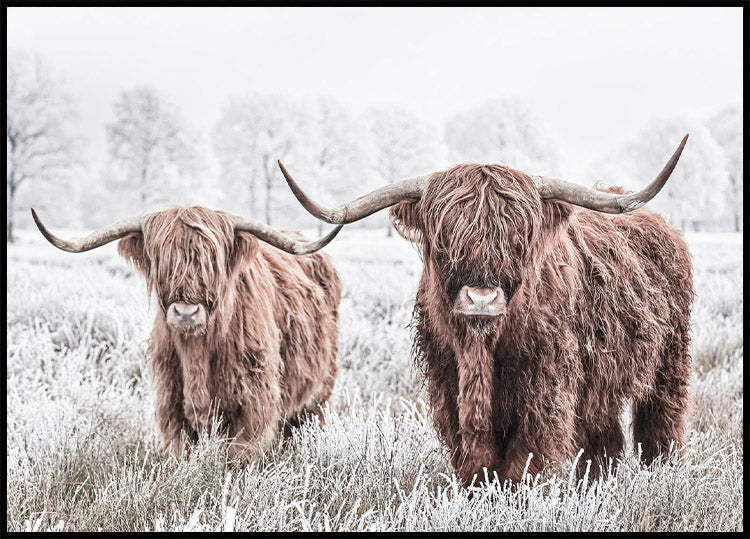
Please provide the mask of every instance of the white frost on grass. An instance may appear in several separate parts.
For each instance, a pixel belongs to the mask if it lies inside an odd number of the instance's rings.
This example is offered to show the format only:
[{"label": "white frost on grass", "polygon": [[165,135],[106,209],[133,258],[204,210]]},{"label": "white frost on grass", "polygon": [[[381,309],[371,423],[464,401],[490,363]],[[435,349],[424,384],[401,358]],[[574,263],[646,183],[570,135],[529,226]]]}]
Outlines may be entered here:
[{"label": "white frost on grass", "polygon": [[742,257],[740,235],[687,235],[695,265],[692,402],[684,463],[673,460],[643,469],[630,453],[616,472],[588,485],[570,479],[571,461],[513,489],[495,482],[465,490],[459,485],[432,428],[421,379],[409,356],[411,347],[408,325],[421,266],[417,251],[398,236],[388,239],[382,231],[347,229],[325,250],[333,256],[345,287],[341,307],[339,375],[323,424],[308,423],[254,464],[242,467],[226,458],[226,443],[214,432],[179,460],[163,460],[159,452],[149,374],[144,355],[155,307],[147,300],[144,280],[118,256],[114,245],[81,255],[65,254],[48,245],[36,231],[20,231],[20,241],[8,248],[7,449],[8,460],[7,501],[8,531],[346,530],[441,531],[453,530],[520,531],[742,531],[743,418]]}]

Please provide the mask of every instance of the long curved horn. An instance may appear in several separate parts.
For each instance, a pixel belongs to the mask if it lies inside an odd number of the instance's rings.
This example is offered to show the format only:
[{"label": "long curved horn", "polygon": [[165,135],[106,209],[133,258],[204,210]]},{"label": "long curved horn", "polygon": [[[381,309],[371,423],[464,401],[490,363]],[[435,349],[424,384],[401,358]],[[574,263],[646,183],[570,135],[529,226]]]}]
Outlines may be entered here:
[{"label": "long curved horn", "polygon": [[307,242],[301,242],[276,229],[258,221],[238,216],[234,216],[234,230],[246,231],[251,233],[261,240],[290,254],[301,255],[313,253],[321,249],[334,239],[344,225],[339,225],[325,236],[315,241]]},{"label": "long curved horn", "polygon": [[64,240],[52,234],[42,223],[34,209],[31,209],[32,216],[37,226],[44,237],[53,245],[62,250],[74,253],[78,253],[91,250],[123,237],[130,233],[141,231],[141,216],[133,217],[115,223],[107,227],[94,232],[82,238],[71,240]]},{"label": "long curved horn", "polygon": [[577,184],[557,179],[548,178],[541,176],[530,176],[536,185],[540,195],[543,198],[563,200],[576,205],[601,212],[617,214],[629,212],[639,208],[648,202],[661,190],[673,171],[685,145],[689,135],[686,134],[678,147],[658,176],[645,188],[635,193],[624,195],[616,195],[599,191]]},{"label": "long curved horn", "polygon": [[282,163],[278,161],[279,166],[289,186],[297,199],[307,211],[322,221],[333,224],[348,224],[362,219],[380,210],[406,199],[416,199],[420,198],[429,175],[406,179],[378,188],[354,200],[334,208],[327,208],[320,205],[307,196],[293,179]]},{"label": "long curved horn", "polygon": [[[62,250],[75,253],[91,250],[123,237],[129,233],[141,231],[142,217],[139,216],[120,221],[77,240],[65,240],[54,235],[44,226],[34,209],[31,209],[32,216],[41,233],[51,244]],[[338,233],[343,225],[337,227],[323,238],[310,242],[301,242],[265,224],[242,217],[233,216],[235,229],[251,232],[260,239],[280,249],[293,254],[308,254],[318,251],[330,242]]]}]

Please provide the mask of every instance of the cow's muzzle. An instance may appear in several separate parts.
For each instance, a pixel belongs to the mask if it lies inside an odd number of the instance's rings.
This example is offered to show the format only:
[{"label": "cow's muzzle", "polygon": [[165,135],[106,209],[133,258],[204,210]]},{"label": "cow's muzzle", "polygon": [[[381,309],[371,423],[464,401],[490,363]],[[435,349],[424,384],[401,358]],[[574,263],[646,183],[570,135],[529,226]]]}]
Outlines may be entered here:
[{"label": "cow's muzzle", "polygon": [[469,317],[488,318],[504,315],[507,307],[505,294],[500,287],[490,287],[462,286],[457,295],[453,305],[453,313]]},{"label": "cow's muzzle", "polygon": [[205,325],[206,321],[206,310],[201,304],[189,304],[176,302],[169,305],[167,312],[167,321],[169,325],[177,329],[184,330],[191,330],[199,328]]}]

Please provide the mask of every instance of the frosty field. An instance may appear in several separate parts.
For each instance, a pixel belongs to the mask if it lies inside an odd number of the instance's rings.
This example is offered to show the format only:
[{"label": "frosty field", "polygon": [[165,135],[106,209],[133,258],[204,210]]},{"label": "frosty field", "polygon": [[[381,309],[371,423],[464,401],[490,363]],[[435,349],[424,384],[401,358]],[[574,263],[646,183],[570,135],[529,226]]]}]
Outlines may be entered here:
[{"label": "frosty field", "polygon": [[692,401],[688,422],[688,446],[683,463],[671,458],[648,469],[637,464],[630,438],[626,457],[616,471],[593,483],[574,479],[570,461],[514,489],[495,483],[467,489],[460,487],[433,431],[420,374],[410,359],[410,317],[421,264],[416,250],[398,236],[386,239],[384,230],[366,231],[346,228],[326,250],[333,257],[345,288],[340,309],[339,374],[324,425],[308,423],[254,464],[242,467],[227,460],[226,445],[217,435],[208,436],[180,460],[162,458],[153,413],[153,398],[145,350],[156,307],[148,301],[144,279],[116,255],[115,243],[77,256],[50,247],[35,230],[20,231],[19,243],[7,246],[7,530],[112,531],[178,530],[587,531],[743,531],[743,437],[742,236],[734,234],[688,235],[695,270]]}]

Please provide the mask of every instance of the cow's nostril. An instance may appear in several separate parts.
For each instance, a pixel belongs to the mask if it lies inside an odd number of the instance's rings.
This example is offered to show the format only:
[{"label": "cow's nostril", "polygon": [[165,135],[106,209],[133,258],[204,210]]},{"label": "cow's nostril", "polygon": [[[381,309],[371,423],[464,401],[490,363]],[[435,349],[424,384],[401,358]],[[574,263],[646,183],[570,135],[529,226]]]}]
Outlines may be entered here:
[{"label": "cow's nostril", "polygon": [[192,306],[176,306],[176,309],[179,314],[184,317],[188,317],[196,314],[198,310],[198,305]]},{"label": "cow's nostril", "polygon": [[187,304],[183,303],[173,303],[169,308],[167,319],[170,324],[179,326],[188,325],[193,326],[205,323],[205,312],[200,305]]},{"label": "cow's nostril", "polygon": [[467,288],[467,294],[469,298],[472,302],[476,304],[485,305],[489,304],[496,298],[498,294],[497,290],[492,291],[488,293],[483,293]]},{"label": "cow's nostril", "polygon": [[506,310],[506,300],[501,288],[497,287],[487,287],[471,286],[465,285],[460,290],[456,298],[453,303],[453,313],[469,316],[492,317],[504,314]]}]

